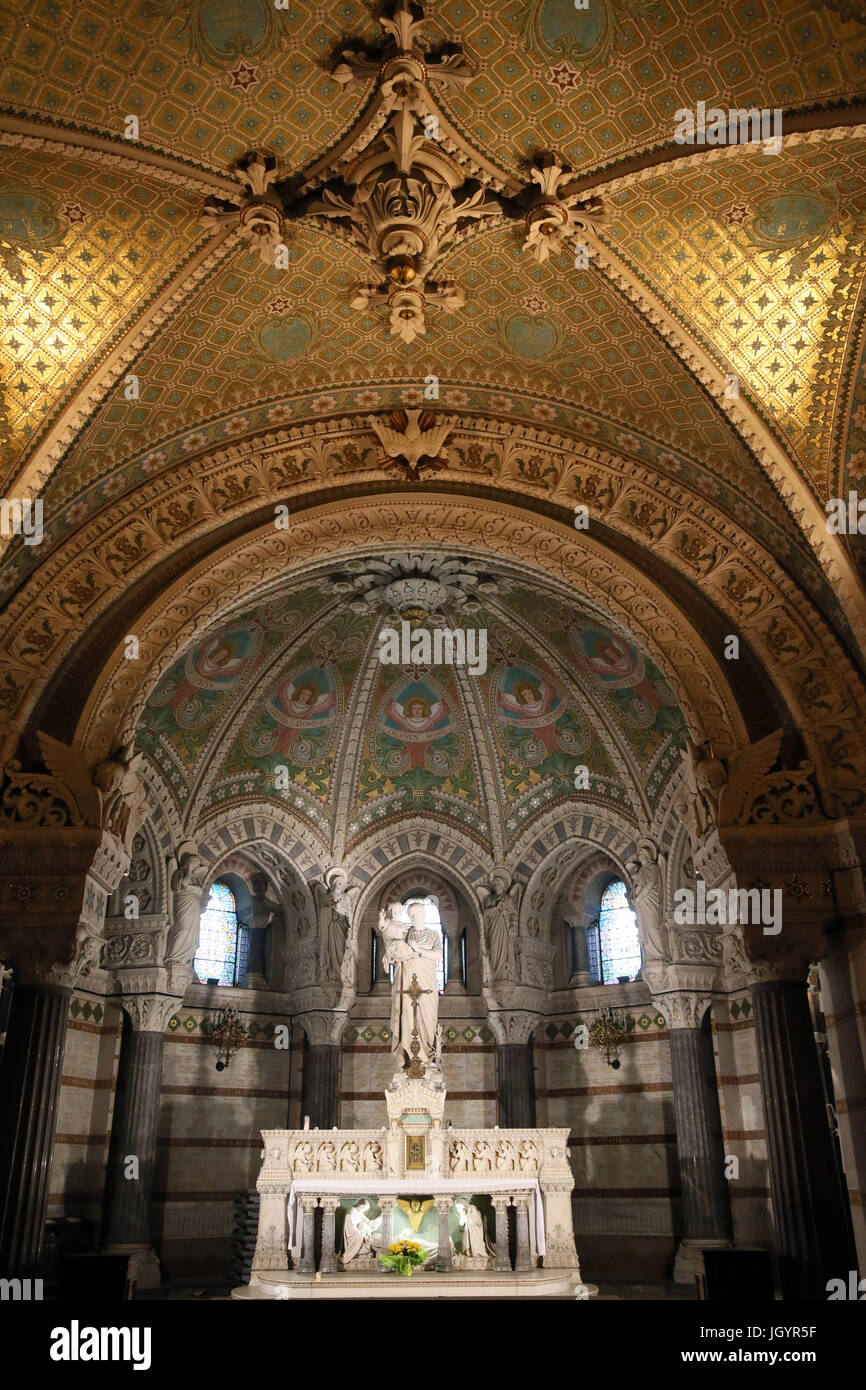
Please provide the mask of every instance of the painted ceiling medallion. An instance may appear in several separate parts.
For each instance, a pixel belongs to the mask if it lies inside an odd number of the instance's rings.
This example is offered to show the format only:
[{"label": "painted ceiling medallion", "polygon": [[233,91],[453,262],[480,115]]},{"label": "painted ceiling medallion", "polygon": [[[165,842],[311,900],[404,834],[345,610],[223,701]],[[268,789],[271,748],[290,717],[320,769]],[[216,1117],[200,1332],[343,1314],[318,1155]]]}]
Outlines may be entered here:
[{"label": "painted ceiling medallion", "polygon": [[237,165],[236,174],[250,191],[235,203],[210,199],[201,218],[205,225],[233,225],[255,244],[262,259],[272,265],[287,221],[299,219],[352,240],[367,257],[374,275],[355,287],[351,305],[364,311],[374,305],[387,311],[391,334],[408,343],[426,331],[426,313],[432,304],[454,311],[465,303],[464,290],[449,277],[435,278],[436,267],[454,243],[482,221],[525,223],[525,248],[540,262],[564,249],[564,238],[595,227],[601,219],[601,203],[559,191],[569,174],[562,159],[552,152],[536,158],[529,186],[523,186],[470,145],[435,102],[428,80],[464,85],[473,73],[458,51],[433,58],[424,54],[417,41],[422,24],[407,0],[400,0],[392,17],[379,20],[388,37],[385,52],[368,55],[345,48],[331,76],[342,86],[374,79],[377,90],[357,123],[332,151],[292,178],[280,176],[273,153],[253,150]]}]

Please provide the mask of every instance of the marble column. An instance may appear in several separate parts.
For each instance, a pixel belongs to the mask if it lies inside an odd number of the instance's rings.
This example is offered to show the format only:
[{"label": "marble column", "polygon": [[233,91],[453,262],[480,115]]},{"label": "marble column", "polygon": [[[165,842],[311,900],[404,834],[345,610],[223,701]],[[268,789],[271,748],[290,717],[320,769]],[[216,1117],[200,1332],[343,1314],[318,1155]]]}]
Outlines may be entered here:
[{"label": "marble column", "polygon": [[466,993],[466,984],[463,960],[462,941],[463,932],[457,924],[452,929],[446,929],[446,974],[445,993]]},{"label": "marble column", "polygon": [[526,1193],[515,1193],[511,1199],[516,1209],[516,1249],[515,1272],[526,1272],[533,1268],[530,1242],[529,1219],[529,1207],[530,1195]]},{"label": "marble column", "polygon": [[[180,1004],[180,997],[144,996],[126,996],[121,1000],[127,1016],[122,1033],[103,1210],[101,1243],[106,1253],[129,1253],[133,1258],[136,1281],[143,1288],[160,1286],[159,1264],[150,1242],[151,1211],[165,1026]],[[134,1169],[128,1161],[133,1158],[138,1162]]]},{"label": "marble column", "polygon": [[309,1116],[311,1128],[330,1129],[338,1124],[339,1100],[339,1046],[329,1042],[306,1043],[303,1051],[302,1070],[302,1116]]},{"label": "marble column", "polygon": [[300,1206],[302,1214],[302,1244],[298,1267],[300,1272],[313,1273],[315,1268],[314,1240],[315,1234],[315,1212],[319,1198],[317,1194],[305,1194],[300,1196]]},{"label": "marble column", "polygon": [[511,1266],[509,1251],[508,1218],[508,1207],[511,1200],[505,1196],[492,1196],[492,1202],[495,1212],[495,1270],[501,1272],[510,1272]]},{"label": "marble column", "polygon": [[752,986],[759,1071],[766,1124],[772,1198],[782,1292],[785,1298],[827,1300],[827,1282],[832,1278],[846,1279],[856,1260],[835,1167],[805,980],[765,979]]},{"label": "marble column", "polygon": [[[397,1196],[380,1196],[377,1199],[382,1215],[380,1253],[384,1254],[392,1241],[392,1214],[397,1202]],[[388,1272],[380,1263],[379,1268],[382,1273]]]},{"label": "marble column", "polygon": [[372,934],[372,949],[375,961],[374,978],[372,992],[375,995],[389,994],[391,986],[390,974],[384,964],[384,945],[375,930]]},{"label": "marble column", "polygon": [[333,1273],[337,1271],[337,1266],[335,1248],[335,1215],[340,1199],[335,1195],[323,1195],[320,1200],[323,1211],[322,1234],[322,1243],[320,1265],[320,1272],[325,1273]]},{"label": "marble column", "polygon": [[497,1043],[497,1073],[498,1125],[503,1128],[534,1128],[536,1124],[534,1061],[531,1038],[534,1029],[540,1021],[540,1015],[525,1009],[511,1010],[491,1010],[488,1018]]},{"label": "marble column", "polygon": [[448,1195],[434,1197],[435,1206],[438,1216],[438,1249],[436,1267],[439,1272],[452,1272],[453,1266],[449,1227],[449,1215],[453,1199]]},{"label": "marble column", "polygon": [[711,1032],[699,1027],[670,1027],[670,1044],[678,1159],[682,1197],[683,1235],[688,1240],[710,1239],[728,1241],[732,1238],[730,1199],[724,1172],[724,1148]]},{"label": "marble column", "polygon": [[566,928],[570,932],[571,946],[571,960],[570,965],[571,973],[568,981],[569,987],[588,987],[596,983],[590,971],[588,946],[586,928],[582,920],[578,918],[565,918]]},{"label": "marble column", "polygon": [[33,1276],[39,1272],[71,989],[62,986],[15,984],[0,1072],[0,1199],[0,1273],[5,1277]]}]

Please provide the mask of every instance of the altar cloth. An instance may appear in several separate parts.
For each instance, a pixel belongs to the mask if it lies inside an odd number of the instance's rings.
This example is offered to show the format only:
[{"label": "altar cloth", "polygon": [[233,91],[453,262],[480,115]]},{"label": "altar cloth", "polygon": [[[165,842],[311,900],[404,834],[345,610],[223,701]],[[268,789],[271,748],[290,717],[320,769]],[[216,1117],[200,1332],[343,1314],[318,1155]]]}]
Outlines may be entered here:
[{"label": "altar cloth", "polygon": [[533,1253],[543,1257],[546,1251],[543,1207],[538,1179],[482,1177],[474,1173],[446,1179],[419,1173],[417,1177],[403,1178],[313,1178],[293,1181],[288,1194],[288,1249],[295,1250],[295,1232],[300,1236],[300,1225],[297,1221],[298,1197],[306,1192],[344,1196],[432,1196],[445,1193],[460,1195],[491,1195],[500,1193],[529,1192],[533,1198],[529,1208],[530,1246]]}]

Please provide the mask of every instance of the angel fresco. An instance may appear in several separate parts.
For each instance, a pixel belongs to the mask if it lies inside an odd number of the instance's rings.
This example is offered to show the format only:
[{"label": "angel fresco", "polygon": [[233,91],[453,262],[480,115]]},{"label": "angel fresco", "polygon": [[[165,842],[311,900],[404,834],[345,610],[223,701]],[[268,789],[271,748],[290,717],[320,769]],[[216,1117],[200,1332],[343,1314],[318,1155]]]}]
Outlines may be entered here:
[{"label": "angel fresco", "polygon": [[[625,717],[640,726],[647,727],[658,721],[659,715],[669,707],[676,705],[676,697],[669,685],[641,652],[631,647],[620,637],[607,631],[581,631],[579,639],[588,667],[599,682],[608,692],[613,694]],[[666,727],[671,720],[670,714],[664,713],[661,726]]]},{"label": "angel fresco", "polygon": [[185,655],[182,663],[177,663],[159,685],[150,702],[151,708],[169,709],[179,727],[198,723],[240,675],[251,655],[253,636],[246,628],[214,634]]},{"label": "angel fresco", "polygon": [[456,725],[449,703],[428,681],[413,681],[393,693],[386,701],[380,720],[379,755],[383,765],[390,771],[402,771],[406,769],[423,769],[441,774],[448,771],[455,761],[458,747]]},{"label": "angel fresco", "polygon": [[535,767],[555,753],[574,753],[583,745],[583,734],[579,723],[548,674],[524,665],[516,665],[502,669],[495,684],[495,707],[500,727],[510,749],[521,762]]}]

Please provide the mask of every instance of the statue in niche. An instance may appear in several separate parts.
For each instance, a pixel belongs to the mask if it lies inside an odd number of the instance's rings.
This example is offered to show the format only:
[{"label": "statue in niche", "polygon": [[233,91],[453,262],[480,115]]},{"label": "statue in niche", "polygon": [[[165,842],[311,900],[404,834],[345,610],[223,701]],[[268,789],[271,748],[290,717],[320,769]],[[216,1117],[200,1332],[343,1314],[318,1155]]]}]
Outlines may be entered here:
[{"label": "statue in niche", "polygon": [[[438,1009],[438,966],[442,958],[442,939],[438,931],[424,927],[424,903],[418,902],[409,906],[410,924],[405,923],[403,906],[397,901],[380,911],[377,929],[384,947],[383,960],[386,970],[394,969],[391,997],[391,1014],[392,1052],[400,1066],[406,1069],[416,1056],[422,1068],[435,1070]],[[412,1052],[413,1034],[417,1022],[418,1052]],[[414,977],[419,991],[414,1000],[410,993]]]},{"label": "statue in niche", "polygon": [[363,1168],[365,1172],[374,1172],[381,1171],[383,1165],[382,1160],[382,1149],[381,1144],[376,1141],[370,1141],[364,1146],[363,1159]]},{"label": "statue in niche", "polygon": [[347,1214],[345,1221],[343,1239],[343,1264],[348,1264],[357,1259],[375,1256],[381,1245],[381,1231],[382,1219],[381,1214],[375,1219],[372,1215],[373,1203],[371,1198],[364,1197],[354,1204]]},{"label": "statue in niche", "polygon": [[520,1141],[519,1150],[519,1169],[524,1172],[536,1170],[538,1161],[537,1148],[532,1141],[524,1139]]},{"label": "statue in niche", "polygon": [[518,978],[516,945],[517,927],[517,906],[520,890],[518,882],[512,883],[508,871],[501,869],[495,869],[488,885],[480,886],[477,891],[482,904],[486,948],[492,980],[516,982]]},{"label": "statue in niche", "polygon": [[198,942],[202,904],[202,892],[208,871],[207,866],[192,846],[181,846],[178,864],[171,877],[171,886],[173,897],[172,927],[169,931],[164,962],[166,966],[173,965],[190,966],[194,957]]},{"label": "statue in niche", "polygon": [[453,1204],[461,1234],[460,1254],[474,1258],[482,1258],[495,1253],[492,1245],[487,1241],[481,1212],[468,1197],[456,1197]]},{"label": "statue in niche", "polygon": [[644,838],[637,844],[637,858],[629,863],[627,867],[633,883],[634,898],[638,908],[644,960],[671,960],[667,928],[663,925],[663,884],[665,856],[660,853],[654,841]]},{"label": "statue in niche", "polygon": [[698,846],[706,834],[717,825],[719,804],[721,793],[727,781],[728,774],[723,762],[713,754],[712,747],[708,739],[699,747],[688,737],[685,749],[681,750],[683,781],[674,805],[685,820],[693,849]]},{"label": "statue in niche", "polygon": [[451,1145],[451,1152],[449,1166],[451,1172],[461,1170],[466,1171],[469,1167],[470,1156],[468,1147],[464,1141],[460,1140],[454,1140]]},{"label": "statue in niche", "polygon": [[346,949],[348,925],[345,918],[338,911],[332,894],[324,883],[315,880],[311,886],[317,909],[319,928],[320,967],[323,978],[336,982],[342,979],[343,960]]}]

